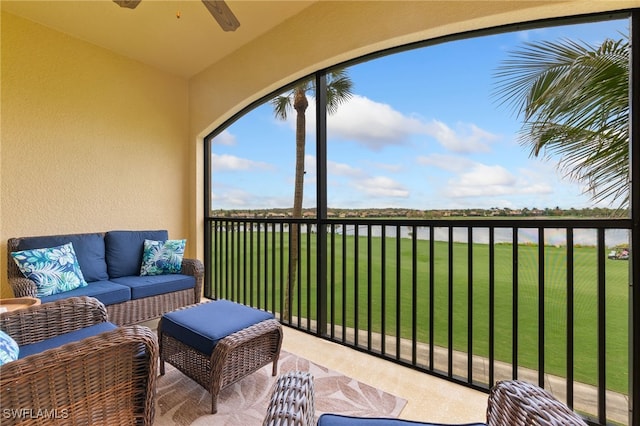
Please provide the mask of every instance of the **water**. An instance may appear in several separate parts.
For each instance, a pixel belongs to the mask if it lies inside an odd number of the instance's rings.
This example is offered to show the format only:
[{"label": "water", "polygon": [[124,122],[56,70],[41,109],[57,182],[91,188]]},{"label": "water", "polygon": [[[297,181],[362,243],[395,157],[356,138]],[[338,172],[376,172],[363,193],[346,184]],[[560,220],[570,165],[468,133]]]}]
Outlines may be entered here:
[{"label": "water", "polygon": [[[629,231],[625,229],[610,229],[605,231],[605,243],[608,248],[620,245],[629,245],[630,237]],[[577,229],[573,231],[574,246],[597,246],[597,229]],[[545,229],[544,234],[544,245],[561,246],[566,246],[566,229]],[[517,240],[519,244],[538,244],[538,229],[532,228],[522,228],[517,230]],[[494,240],[496,244],[513,242],[513,228],[494,228]],[[473,242],[479,244],[489,244],[489,228],[473,228]],[[468,243],[468,228],[456,227],[453,231],[453,242]],[[449,228],[435,227],[434,232],[434,241],[449,241]],[[416,237],[420,240],[429,240],[429,227],[418,227]],[[400,227],[401,238],[411,238],[412,228],[408,227]],[[396,237],[396,226],[387,226],[386,237]],[[372,236],[379,237],[382,233],[382,226],[372,226]],[[355,235],[355,225],[346,225],[346,235]],[[367,236],[367,225],[359,225],[359,236]]]},{"label": "water", "polygon": [[[610,248],[622,245],[628,246],[630,241],[630,231],[625,229],[607,229],[605,233],[605,246]],[[597,246],[597,229],[575,229],[573,234],[574,246]],[[561,246],[566,246],[566,229],[545,229],[544,234],[544,245]],[[538,245],[538,228],[519,228],[517,238],[518,244]],[[494,228],[494,240],[496,244],[513,242],[513,228]],[[475,227],[473,231],[473,243],[480,244],[489,244],[489,228]],[[453,242],[468,243],[468,229],[464,227],[453,227]],[[449,228],[437,227],[434,230],[434,241],[449,241]],[[338,234],[344,234],[354,237],[356,225],[337,225],[334,230]],[[418,240],[429,240],[429,227],[416,227]],[[400,226],[400,238],[412,238],[413,227]],[[371,237],[382,237],[382,225],[371,225]],[[387,226],[385,230],[386,237],[396,238],[397,226]],[[369,225],[358,225],[358,236],[367,237]],[[301,232],[306,233],[308,228],[302,225]],[[315,234],[316,228],[312,225],[311,229]],[[254,230],[258,230],[257,225],[254,225]],[[260,229],[264,229],[263,225]]]}]

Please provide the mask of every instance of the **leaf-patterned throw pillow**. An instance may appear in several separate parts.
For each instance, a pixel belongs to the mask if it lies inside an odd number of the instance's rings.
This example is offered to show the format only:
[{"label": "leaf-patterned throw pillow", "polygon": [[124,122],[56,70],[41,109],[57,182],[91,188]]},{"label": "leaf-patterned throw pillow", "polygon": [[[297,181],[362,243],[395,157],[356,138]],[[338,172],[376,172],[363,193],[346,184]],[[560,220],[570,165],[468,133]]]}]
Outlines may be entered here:
[{"label": "leaf-patterned throw pillow", "polygon": [[141,276],[148,275],[154,275],[173,274],[180,273],[182,268],[182,263],[186,242],[186,239],[181,240],[172,240],[162,241],[144,240],[143,256],[140,274]]},{"label": "leaf-patterned throw pillow", "polygon": [[72,290],[81,287],[88,286],[86,282],[80,268],[72,243],[68,243],[57,247],[25,250],[11,253],[14,260],[23,274],[29,279],[35,282],[37,291],[37,297],[47,296]]},{"label": "leaf-patterned throw pillow", "polygon": [[7,334],[0,329],[0,366],[7,363],[18,359],[19,351],[19,347],[15,340]]}]

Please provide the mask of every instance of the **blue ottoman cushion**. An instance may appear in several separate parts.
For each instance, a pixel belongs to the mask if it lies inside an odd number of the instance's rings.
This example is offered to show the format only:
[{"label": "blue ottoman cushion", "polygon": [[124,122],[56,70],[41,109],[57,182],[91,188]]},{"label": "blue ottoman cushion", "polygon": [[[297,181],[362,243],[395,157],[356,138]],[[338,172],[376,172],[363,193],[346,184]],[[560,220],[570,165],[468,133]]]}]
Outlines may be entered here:
[{"label": "blue ottoman cushion", "polygon": [[40,353],[46,350],[58,347],[68,343],[79,341],[88,337],[94,336],[104,332],[110,331],[118,328],[115,324],[108,322],[103,322],[71,332],[62,334],[36,343],[20,346],[19,355],[20,359],[30,355]]},{"label": "blue ottoman cushion", "polygon": [[192,307],[171,312],[163,315],[161,322],[162,332],[206,355],[211,355],[216,344],[225,337],[250,326],[266,320],[275,318],[273,314],[227,300],[219,300],[201,304]]},{"label": "blue ottoman cushion", "polygon": [[[431,423],[397,419],[391,418],[377,418],[355,417],[332,414],[322,414],[318,420],[317,426],[367,426],[371,425],[382,426],[416,426],[420,425],[427,426],[456,426],[451,424]],[[457,426],[486,426],[485,423],[466,423],[464,424],[460,424]]]}]

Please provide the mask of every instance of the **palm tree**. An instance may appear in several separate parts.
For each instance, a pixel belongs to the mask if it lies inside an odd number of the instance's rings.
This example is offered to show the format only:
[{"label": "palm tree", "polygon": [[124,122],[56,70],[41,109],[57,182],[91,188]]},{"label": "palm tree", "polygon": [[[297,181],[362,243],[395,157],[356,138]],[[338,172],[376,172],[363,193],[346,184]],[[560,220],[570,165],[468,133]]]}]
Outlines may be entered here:
[{"label": "palm tree", "polygon": [[503,62],[496,72],[498,81],[496,94],[502,104],[511,104],[519,117],[523,115],[524,121],[521,131],[521,144],[530,147],[532,156],[556,154],[560,157],[558,167],[567,177],[585,184],[593,202],[617,203],[620,209],[629,203],[629,39],[624,34],[621,40],[606,39],[600,46],[569,40],[554,42],[526,43],[523,49],[511,53],[511,57]]},{"label": "palm tree", "polygon": [[[296,155],[294,193],[294,203],[292,211],[293,218],[301,218],[303,200],[305,147],[306,143],[306,111],[308,107],[307,93],[311,92],[315,94],[315,80],[310,79],[303,81],[297,85],[289,92],[275,98],[271,101],[276,118],[286,120],[292,109],[296,111]],[[341,69],[328,73],[326,77],[326,96],[327,112],[331,114],[335,113],[340,105],[351,97],[353,84],[345,70]],[[292,224],[290,231],[291,236],[288,275],[288,284],[285,289],[284,300],[284,305],[282,309],[282,314],[285,319],[289,316],[289,294],[295,288],[297,273],[299,238],[299,224]]]}]

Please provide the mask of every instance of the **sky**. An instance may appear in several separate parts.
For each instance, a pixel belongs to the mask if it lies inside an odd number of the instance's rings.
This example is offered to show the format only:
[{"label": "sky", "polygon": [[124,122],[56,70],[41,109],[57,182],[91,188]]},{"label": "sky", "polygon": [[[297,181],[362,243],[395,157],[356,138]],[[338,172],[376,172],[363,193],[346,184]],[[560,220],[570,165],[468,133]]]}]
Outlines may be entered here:
[{"label": "sky", "polygon": [[[493,74],[510,52],[522,48],[525,42],[567,39],[578,40],[597,46],[607,37],[618,39],[629,30],[627,20],[612,21],[530,30],[447,42],[374,59],[345,69],[353,82],[353,97],[327,118],[327,196],[329,208],[409,208],[413,209],[534,208],[583,208],[595,206],[581,184],[565,177],[557,167],[558,158],[530,157],[530,148],[521,144],[519,137],[521,122],[511,107],[500,103],[495,95],[497,81]],[[291,113],[286,121],[275,118],[271,104],[265,103],[244,115],[214,138],[211,151],[212,177],[212,209],[234,210],[280,208],[290,208],[293,204],[293,187],[295,167],[295,114]],[[307,134],[305,166],[304,208],[316,207],[316,156],[314,99],[310,93],[307,114]]]}]

